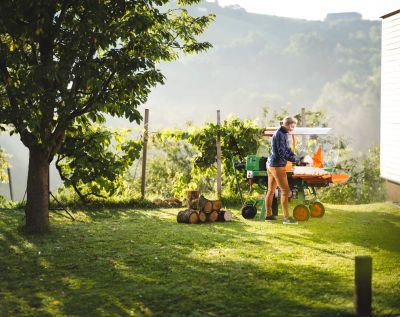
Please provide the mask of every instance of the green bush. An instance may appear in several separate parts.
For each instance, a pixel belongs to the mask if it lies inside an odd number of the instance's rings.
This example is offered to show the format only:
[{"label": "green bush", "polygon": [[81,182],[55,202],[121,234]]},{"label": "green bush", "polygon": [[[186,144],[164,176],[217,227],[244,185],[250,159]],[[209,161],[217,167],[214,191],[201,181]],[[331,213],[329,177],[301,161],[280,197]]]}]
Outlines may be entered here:
[{"label": "green bush", "polygon": [[[216,192],[216,138],[219,132],[221,137],[222,157],[222,195],[226,204],[230,201],[238,203],[239,197],[232,162],[245,162],[247,155],[254,154],[266,156],[270,153],[270,140],[264,140],[258,136],[263,131],[254,120],[243,120],[235,116],[231,116],[222,122],[219,130],[216,124],[207,122],[197,126],[189,125],[184,129],[164,129],[152,135],[149,141],[148,158],[146,172],[146,198],[175,198],[184,199],[188,190],[199,190],[208,197],[215,198]],[[104,129],[104,127],[92,127],[86,131],[74,130],[70,132],[65,146],[61,151],[56,164],[62,170],[66,187],[78,189],[78,195],[83,196],[88,202],[101,201],[119,204],[129,202],[133,199],[140,199],[141,186],[140,173],[141,160],[134,161],[139,157],[140,143],[135,141],[128,141],[126,131]],[[341,153],[341,161],[336,167],[351,175],[350,181],[343,185],[332,186],[320,190],[320,198],[326,202],[344,204],[354,204],[376,202],[384,200],[384,186],[379,174],[379,148],[372,149],[365,155],[356,155],[347,148],[347,144],[334,136],[316,139],[310,138],[304,146],[301,141],[297,143],[296,152],[312,153],[320,142],[329,153]],[[305,114],[310,126],[326,126],[326,118],[322,111],[310,111]],[[237,176],[244,195],[250,195],[264,193],[265,189],[259,188],[255,185],[252,193],[246,181],[245,172],[237,172]],[[286,113],[284,109],[279,112],[274,112],[271,118],[261,123],[266,126],[271,126],[279,122]],[[76,198],[67,196],[63,197],[68,201]],[[268,109],[264,109],[264,115],[267,119]],[[72,194],[59,192],[59,194]]]},{"label": "green bush", "polygon": [[65,141],[57,156],[56,165],[62,180],[64,181],[65,190],[73,190],[83,200],[87,199],[91,196],[102,198],[112,197],[115,194],[123,194],[128,185],[123,176],[126,171],[132,166],[133,162],[139,158],[142,145],[140,141],[130,140],[128,134],[130,130],[124,129],[113,129],[100,125],[93,125],[86,127],[80,125],[76,125],[68,131]]},{"label": "green bush", "polygon": [[186,140],[178,140],[169,138],[161,139],[155,138],[151,141],[149,149],[153,156],[148,160],[146,178],[146,194],[167,198],[176,197],[181,199],[188,188],[188,184],[192,181],[191,173],[193,166],[192,159],[196,152]]},{"label": "green bush", "polygon": [[[8,158],[11,156],[5,152],[3,148],[0,147],[0,183],[8,183],[8,175],[6,171],[7,168],[10,167],[9,163],[7,159]],[[0,207],[3,207],[7,205],[7,202],[5,198],[1,195],[0,196]]]},{"label": "green bush", "polygon": [[237,162],[243,161],[248,153],[255,153],[258,145],[257,135],[261,132],[254,120],[242,120],[235,116],[232,116],[222,122],[219,131],[216,124],[207,122],[203,125],[194,127],[190,125],[184,130],[175,130],[165,129],[154,135],[151,141],[151,153],[147,168],[146,192],[152,195],[168,198],[172,197],[185,198],[187,190],[199,190],[205,194],[211,195],[215,194],[216,172],[216,137],[219,132],[221,136],[222,162],[222,176],[224,191],[230,193],[236,188],[234,180],[232,164],[232,159]]},{"label": "green bush", "polygon": [[384,201],[385,195],[384,181],[380,177],[379,151],[379,147],[376,147],[369,150],[367,154],[356,155],[349,153],[347,157],[336,167],[351,175],[350,181],[345,184],[333,186],[321,190],[321,200],[332,203],[341,204],[360,204]]},{"label": "green bush", "polygon": [[7,158],[11,156],[5,152],[3,148],[0,147],[0,183],[8,183],[8,176],[6,170],[9,166],[10,167],[9,163],[7,159]]}]

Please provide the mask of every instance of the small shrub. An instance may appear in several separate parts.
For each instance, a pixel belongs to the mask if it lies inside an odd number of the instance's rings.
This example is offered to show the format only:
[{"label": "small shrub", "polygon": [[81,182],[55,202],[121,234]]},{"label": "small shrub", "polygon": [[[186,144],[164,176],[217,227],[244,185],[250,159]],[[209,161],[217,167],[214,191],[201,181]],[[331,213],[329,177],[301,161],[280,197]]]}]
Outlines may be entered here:
[{"label": "small shrub", "polygon": [[332,203],[343,204],[360,204],[384,201],[385,195],[384,181],[380,177],[379,151],[379,147],[376,147],[369,150],[368,153],[361,155],[350,155],[345,159],[337,167],[349,173],[351,177],[347,184],[334,186],[321,190],[321,194],[320,198],[324,201]]}]

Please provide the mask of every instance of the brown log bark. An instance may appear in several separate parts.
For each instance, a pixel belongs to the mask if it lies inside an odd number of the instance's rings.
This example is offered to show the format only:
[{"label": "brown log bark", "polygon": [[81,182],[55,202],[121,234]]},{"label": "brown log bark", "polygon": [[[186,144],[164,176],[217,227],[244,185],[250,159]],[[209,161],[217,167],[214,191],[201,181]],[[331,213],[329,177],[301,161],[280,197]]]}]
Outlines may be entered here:
[{"label": "brown log bark", "polygon": [[214,222],[218,220],[218,213],[217,211],[213,211],[207,214],[207,221],[212,222]]},{"label": "brown log bark", "polygon": [[197,200],[198,200],[200,195],[200,191],[196,190],[192,190],[187,192],[187,204],[188,208],[191,208],[191,205],[192,201]]},{"label": "brown log bark", "polygon": [[200,209],[199,204],[199,199],[195,199],[189,202],[188,203],[188,207],[189,209],[198,210]]},{"label": "brown log bark", "polygon": [[167,205],[172,206],[178,207],[182,205],[182,203],[179,199],[175,198],[167,198],[169,199],[165,199],[164,201]]},{"label": "brown log bark", "polygon": [[183,219],[183,214],[185,211],[183,210],[181,211],[179,211],[177,215],[177,221],[178,223],[182,223],[183,222],[182,217]]},{"label": "brown log bark", "polygon": [[185,210],[178,213],[177,218],[177,222],[180,223],[185,223],[194,224],[198,222],[199,221],[199,217],[197,211],[189,209]]},{"label": "brown log bark", "polygon": [[231,221],[232,219],[232,215],[231,211],[227,210],[222,210],[218,211],[218,221]]},{"label": "brown log bark", "polygon": [[217,211],[221,209],[221,205],[222,205],[220,200],[210,200],[201,195],[199,198],[191,200],[189,204],[189,208],[192,209],[203,211],[207,213],[209,213],[213,211],[213,210]]},{"label": "brown log bark", "polygon": [[49,186],[48,182],[49,178],[49,162],[48,157],[40,147],[31,147],[29,150],[29,165],[27,187],[27,202],[25,210],[26,222],[24,229],[26,232],[33,233],[38,233],[47,232],[49,229]]},{"label": "brown log bark", "polygon": [[192,209],[201,211],[205,211],[207,213],[212,211],[212,202],[204,197],[202,194],[200,197],[191,201],[190,200],[189,208]]}]

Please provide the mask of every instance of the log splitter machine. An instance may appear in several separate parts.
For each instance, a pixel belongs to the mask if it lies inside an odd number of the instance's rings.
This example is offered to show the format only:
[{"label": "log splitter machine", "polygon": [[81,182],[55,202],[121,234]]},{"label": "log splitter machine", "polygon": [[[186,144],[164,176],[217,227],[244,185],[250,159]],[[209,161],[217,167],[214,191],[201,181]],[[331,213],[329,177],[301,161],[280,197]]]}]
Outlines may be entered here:
[{"label": "log splitter machine", "polygon": [[[347,182],[350,177],[346,174],[335,174],[335,167],[323,167],[322,152],[322,146],[319,145],[310,162],[314,166],[295,166],[289,161],[286,167],[288,181],[290,189],[289,199],[297,198],[297,204],[293,210],[293,217],[298,221],[306,221],[311,217],[322,218],[325,212],[325,206],[318,200],[316,188],[329,186],[331,184],[341,184]],[[259,220],[264,222],[266,215],[265,196],[259,196],[253,201],[244,202],[242,193],[236,171],[239,170],[246,170],[246,179],[251,188],[256,183],[262,190],[267,190],[268,183],[267,162],[268,157],[256,155],[249,155],[246,159],[246,163],[233,164],[237,187],[243,205],[242,210],[242,216],[247,219],[252,219],[256,217],[258,207],[261,207]],[[331,132],[331,128],[316,128],[296,127],[291,134],[292,138],[292,148],[295,153],[296,146],[296,135],[309,136],[314,139],[319,135],[325,135]],[[273,199],[272,210],[272,214],[276,216],[278,213],[278,200],[280,193],[278,188]],[[271,137],[277,128],[267,128],[261,136],[264,137]]]}]

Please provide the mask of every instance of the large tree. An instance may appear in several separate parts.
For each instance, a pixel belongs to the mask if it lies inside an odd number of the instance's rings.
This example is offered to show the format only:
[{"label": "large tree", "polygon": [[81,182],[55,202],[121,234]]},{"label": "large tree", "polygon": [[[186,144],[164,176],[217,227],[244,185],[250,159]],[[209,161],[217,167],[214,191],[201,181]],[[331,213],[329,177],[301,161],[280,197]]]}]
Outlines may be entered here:
[{"label": "large tree", "polygon": [[41,232],[49,230],[48,197],[48,182],[49,164],[62,145],[67,130],[75,124],[88,125],[96,121],[104,121],[104,114],[127,118],[132,121],[140,122],[141,116],[137,109],[138,105],[144,103],[152,87],[165,79],[155,65],[161,61],[170,61],[177,58],[180,51],[187,53],[199,52],[210,47],[208,42],[201,43],[196,39],[213,19],[212,15],[196,17],[190,16],[184,6],[200,2],[200,0],[180,0],[176,1],[164,0],[20,0],[0,1],[0,125],[10,126],[13,133],[18,133],[23,143],[29,150],[29,166],[27,186],[26,230],[30,232]]}]

